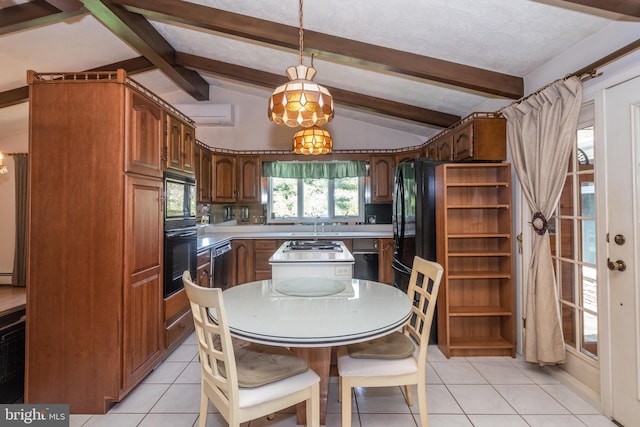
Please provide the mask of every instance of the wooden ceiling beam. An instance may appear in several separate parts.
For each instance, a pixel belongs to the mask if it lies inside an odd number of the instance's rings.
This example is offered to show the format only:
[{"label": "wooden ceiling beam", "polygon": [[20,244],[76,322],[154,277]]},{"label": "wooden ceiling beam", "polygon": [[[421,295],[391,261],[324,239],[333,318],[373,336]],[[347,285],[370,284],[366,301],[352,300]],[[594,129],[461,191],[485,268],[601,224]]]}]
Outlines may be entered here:
[{"label": "wooden ceiling beam", "polygon": [[209,100],[209,87],[205,80],[194,71],[185,68],[175,63],[175,52],[173,48],[142,15],[130,12],[108,0],[82,0],[86,9],[117,36],[146,58],[166,75],[179,87],[198,101]]},{"label": "wooden ceiling beam", "polygon": [[[143,57],[137,57],[131,59],[109,64],[88,70],[84,71],[105,71],[116,70],[121,68],[126,70],[128,75],[134,75],[142,72],[151,70],[157,68],[149,61]],[[29,87],[27,86],[17,88],[1,92],[0,93],[0,108],[7,107],[25,102],[27,102],[29,98]]]},{"label": "wooden ceiling beam", "polygon": [[[353,107],[358,109],[425,124],[436,127],[445,128],[450,126],[460,120],[460,116],[445,113],[376,97],[361,94],[324,85],[332,94],[335,103]],[[181,52],[176,52],[176,62],[186,67],[192,68],[241,82],[272,89],[288,81],[286,76],[248,68]]]},{"label": "wooden ceiling beam", "polygon": [[78,0],[44,0],[48,3],[55,7],[61,11],[65,12],[69,12],[77,10],[83,7],[82,3]]},{"label": "wooden ceiling beam", "polygon": [[640,1],[636,0],[564,0],[567,2],[590,7],[633,17],[640,18]]},{"label": "wooden ceiling beam", "polygon": [[0,34],[6,34],[62,21],[70,17],[87,13],[86,9],[83,8],[81,3],[73,0],[68,1],[64,9],[61,9],[44,0],[36,0],[31,2],[5,8],[0,10]]},{"label": "wooden ceiling beam", "polygon": [[[365,43],[312,31],[305,29],[304,34],[305,38],[306,52],[318,54],[322,57],[330,58],[343,63],[364,65],[373,69],[401,74],[496,96],[517,99],[523,96],[524,87],[522,78],[488,70]],[[290,49],[297,50],[299,41],[298,28],[179,0],[113,0],[114,2],[151,19],[176,22]]]}]

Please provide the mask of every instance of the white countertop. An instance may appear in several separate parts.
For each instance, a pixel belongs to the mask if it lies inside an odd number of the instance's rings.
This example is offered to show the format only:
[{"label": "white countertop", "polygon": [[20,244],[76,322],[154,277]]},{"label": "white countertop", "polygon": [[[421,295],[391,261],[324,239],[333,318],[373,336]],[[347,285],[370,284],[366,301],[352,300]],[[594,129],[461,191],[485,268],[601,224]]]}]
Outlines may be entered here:
[{"label": "white countertop", "polygon": [[333,225],[317,226],[314,232],[314,225],[233,225],[214,225],[200,226],[198,234],[198,250],[217,245],[226,243],[233,239],[281,239],[292,240],[315,239],[328,239],[335,240],[357,238],[393,238],[392,224],[342,225]]}]

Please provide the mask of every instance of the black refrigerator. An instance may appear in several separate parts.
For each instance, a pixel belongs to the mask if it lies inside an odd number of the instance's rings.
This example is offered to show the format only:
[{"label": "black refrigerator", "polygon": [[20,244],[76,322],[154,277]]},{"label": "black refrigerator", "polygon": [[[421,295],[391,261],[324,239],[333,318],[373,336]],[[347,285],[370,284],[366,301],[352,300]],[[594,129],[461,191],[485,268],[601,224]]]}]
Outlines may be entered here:
[{"label": "black refrigerator", "polygon": [[[395,167],[392,220],[395,243],[394,256],[392,263],[394,273],[394,285],[407,293],[413,259],[415,255],[431,261],[436,261],[435,167],[444,162],[440,162],[419,158],[409,161],[400,163]],[[429,342],[433,344],[437,343],[437,316],[434,313]]]},{"label": "black refrigerator", "polygon": [[392,220],[395,243],[394,256],[392,264],[394,271],[394,285],[406,292],[414,256],[417,255],[427,260],[436,261],[435,183],[435,167],[443,162],[434,161],[427,159],[419,158],[409,161],[400,163],[395,167]]}]

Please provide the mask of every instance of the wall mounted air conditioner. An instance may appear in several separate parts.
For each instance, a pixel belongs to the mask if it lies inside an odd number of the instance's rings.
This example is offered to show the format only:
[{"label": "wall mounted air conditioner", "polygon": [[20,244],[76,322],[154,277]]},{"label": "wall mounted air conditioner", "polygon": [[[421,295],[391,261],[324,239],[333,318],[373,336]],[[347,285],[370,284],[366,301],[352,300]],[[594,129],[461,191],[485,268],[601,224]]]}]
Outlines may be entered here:
[{"label": "wall mounted air conditioner", "polygon": [[234,122],[233,105],[229,104],[182,104],[174,106],[180,111],[196,122],[196,126],[233,126]]}]

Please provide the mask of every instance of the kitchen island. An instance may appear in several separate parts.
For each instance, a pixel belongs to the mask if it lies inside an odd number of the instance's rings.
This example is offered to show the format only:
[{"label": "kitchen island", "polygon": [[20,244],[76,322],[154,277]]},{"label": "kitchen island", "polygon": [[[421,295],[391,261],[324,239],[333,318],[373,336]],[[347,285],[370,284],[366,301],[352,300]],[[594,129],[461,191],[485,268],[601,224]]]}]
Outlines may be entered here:
[{"label": "kitchen island", "polygon": [[272,278],[274,282],[294,278],[298,279],[315,278],[350,281],[353,277],[353,267],[355,260],[353,256],[342,241],[316,240],[294,240],[284,242],[272,256],[269,260],[272,270]]},{"label": "kitchen island", "polygon": [[393,232],[390,224],[343,225],[328,225],[315,230],[313,225],[296,224],[284,225],[241,225],[231,222],[231,224],[199,226],[198,243],[199,277],[203,277],[203,282],[210,282],[211,255],[215,253],[216,248],[231,244],[231,261],[225,263],[229,274],[227,283],[231,286],[256,280],[272,279],[272,267],[270,259],[283,243],[290,240],[341,241],[356,259],[353,269],[354,277],[376,279],[375,277],[361,277],[357,276],[358,266],[358,257],[352,250],[358,241],[364,239],[376,239],[379,259],[379,273],[376,281],[393,284],[393,272],[391,265],[394,247],[393,242]]}]

